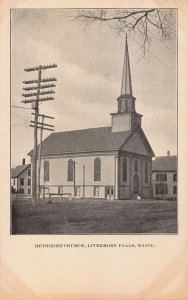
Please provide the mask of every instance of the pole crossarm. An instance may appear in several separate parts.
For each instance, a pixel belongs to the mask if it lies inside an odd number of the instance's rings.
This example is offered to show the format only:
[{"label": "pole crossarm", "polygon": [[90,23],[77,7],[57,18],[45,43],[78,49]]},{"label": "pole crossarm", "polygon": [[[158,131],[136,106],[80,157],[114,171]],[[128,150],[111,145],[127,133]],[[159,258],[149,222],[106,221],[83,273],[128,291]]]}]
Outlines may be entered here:
[{"label": "pole crossarm", "polygon": [[[42,114],[38,114],[38,116],[45,117],[45,118],[56,119],[53,117]],[[35,113],[30,113],[33,115],[35,115]]]},{"label": "pole crossarm", "polygon": [[22,96],[27,97],[29,97],[41,95],[52,94],[56,92],[52,90],[48,90],[48,91],[39,92],[35,93],[32,93],[22,94]]},{"label": "pole crossarm", "polygon": [[38,102],[45,101],[54,100],[54,98],[52,97],[48,97],[46,98],[34,99],[22,100],[22,103],[26,103],[25,104],[29,103]]},{"label": "pole crossarm", "polygon": [[[40,89],[50,88],[55,87],[57,86],[54,84],[48,84],[44,85],[42,85],[41,84]],[[23,90],[27,91],[34,90],[38,89],[38,86],[34,86],[32,87],[24,87]]]},{"label": "pole crossarm", "polygon": [[[37,126],[38,129],[49,130],[50,131],[54,131],[54,129],[47,128],[43,127]],[[28,125],[31,127],[36,127],[33,125]]]},{"label": "pole crossarm", "polygon": [[[55,127],[56,126],[52,125],[40,122],[37,122],[38,125],[42,125],[51,127]],[[36,123],[35,122],[31,120],[30,122],[32,123]]]},{"label": "pole crossarm", "polygon": [[50,64],[48,65],[41,65],[34,67],[29,68],[25,68],[24,71],[28,72],[33,71],[43,70],[51,68],[56,68],[57,66],[57,64]]},{"label": "pole crossarm", "polygon": [[49,82],[56,81],[58,80],[54,77],[48,77],[50,78],[45,78],[38,80],[39,79],[27,80],[23,81],[23,83],[28,84],[38,83],[43,82]]}]

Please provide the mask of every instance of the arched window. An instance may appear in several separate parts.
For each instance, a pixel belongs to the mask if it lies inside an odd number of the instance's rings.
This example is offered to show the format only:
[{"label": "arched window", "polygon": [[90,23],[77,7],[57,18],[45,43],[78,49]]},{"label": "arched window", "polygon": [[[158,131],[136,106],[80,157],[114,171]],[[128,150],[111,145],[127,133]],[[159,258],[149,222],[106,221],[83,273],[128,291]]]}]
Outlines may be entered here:
[{"label": "arched window", "polygon": [[100,158],[95,158],[94,163],[94,181],[100,181],[101,179],[101,162]]},{"label": "arched window", "polygon": [[44,181],[49,181],[49,161],[45,161],[44,164]]},{"label": "arched window", "polygon": [[133,180],[133,191],[134,193],[138,193],[139,191],[139,179],[137,174],[135,174]]},{"label": "arched window", "polygon": [[148,173],[149,173],[148,170],[148,162],[145,162],[144,169],[145,183],[148,183],[148,176],[149,178]]},{"label": "arched window", "polygon": [[123,181],[127,181],[127,159],[125,158],[123,158]]},{"label": "arched window", "polygon": [[137,172],[138,172],[138,162],[139,161],[135,160],[134,167],[134,171]]},{"label": "arched window", "polygon": [[73,175],[74,171],[74,163],[72,159],[69,159],[68,162],[68,181],[73,181],[73,177],[74,173]]}]

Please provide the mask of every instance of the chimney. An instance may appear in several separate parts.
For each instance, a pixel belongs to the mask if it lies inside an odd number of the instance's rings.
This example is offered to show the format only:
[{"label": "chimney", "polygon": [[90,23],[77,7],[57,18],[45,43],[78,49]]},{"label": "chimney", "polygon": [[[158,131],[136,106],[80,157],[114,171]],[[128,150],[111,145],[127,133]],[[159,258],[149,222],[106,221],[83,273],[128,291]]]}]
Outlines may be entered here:
[{"label": "chimney", "polygon": [[24,166],[25,164],[25,158],[23,158],[22,163]]},{"label": "chimney", "polygon": [[170,151],[167,151],[167,156],[170,156]]}]

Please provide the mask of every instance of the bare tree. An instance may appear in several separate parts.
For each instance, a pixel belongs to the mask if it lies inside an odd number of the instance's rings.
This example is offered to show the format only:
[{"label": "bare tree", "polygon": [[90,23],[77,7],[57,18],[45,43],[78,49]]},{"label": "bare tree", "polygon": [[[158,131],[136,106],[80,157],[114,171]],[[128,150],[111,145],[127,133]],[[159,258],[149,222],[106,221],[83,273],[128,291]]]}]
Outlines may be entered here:
[{"label": "bare tree", "polygon": [[165,41],[171,38],[172,35],[176,36],[176,18],[174,14],[174,10],[170,9],[160,9],[153,8],[149,9],[87,9],[77,11],[74,17],[77,20],[81,21],[85,28],[95,22],[106,23],[119,35],[123,33],[129,33],[134,32],[138,34],[141,40],[141,44],[145,54],[146,47],[149,47],[149,44],[155,33],[155,37],[160,41]]}]

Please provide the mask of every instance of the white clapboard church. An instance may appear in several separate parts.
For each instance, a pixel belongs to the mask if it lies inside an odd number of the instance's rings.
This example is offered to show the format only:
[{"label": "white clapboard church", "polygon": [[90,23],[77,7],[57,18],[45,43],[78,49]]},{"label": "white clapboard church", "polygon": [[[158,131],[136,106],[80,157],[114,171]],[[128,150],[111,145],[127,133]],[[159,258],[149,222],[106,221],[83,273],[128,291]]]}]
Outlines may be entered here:
[{"label": "white clapboard church", "polygon": [[[70,193],[76,197],[90,198],[119,199],[133,199],[138,195],[144,198],[148,198],[152,196],[152,158],[154,154],[141,126],[141,121],[142,115],[136,112],[135,107],[135,102],[136,98],[133,96],[131,75],[127,39],[126,37],[124,64],[122,79],[121,94],[117,99],[117,112],[111,114],[111,126],[62,132],[52,133],[42,142],[41,171],[41,188],[50,193]],[[29,154],[32,162],[32,150]]]}]

